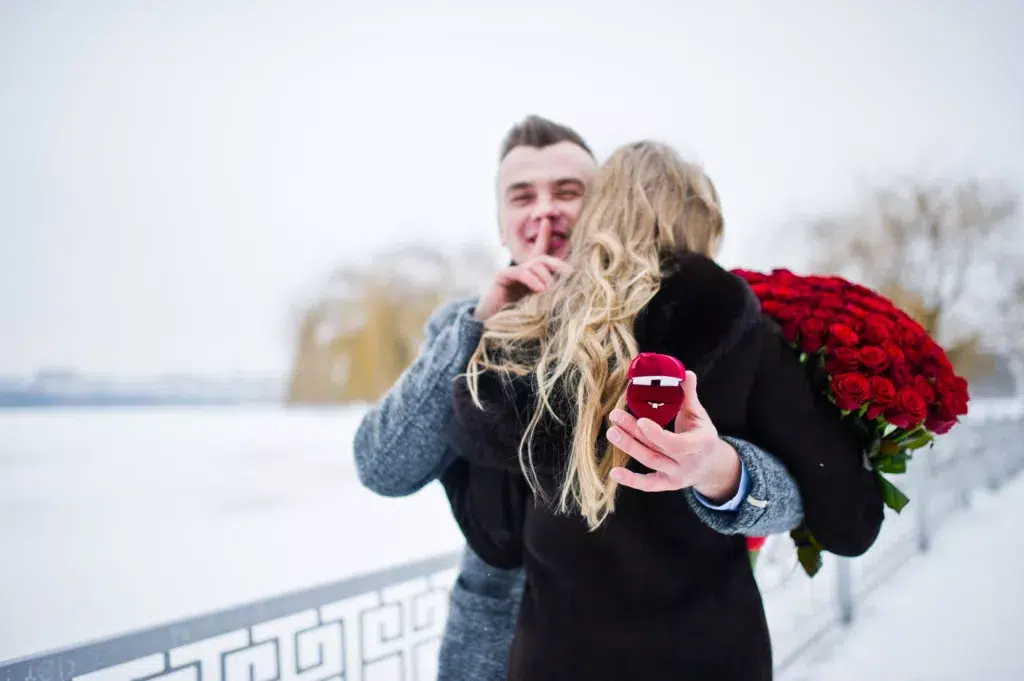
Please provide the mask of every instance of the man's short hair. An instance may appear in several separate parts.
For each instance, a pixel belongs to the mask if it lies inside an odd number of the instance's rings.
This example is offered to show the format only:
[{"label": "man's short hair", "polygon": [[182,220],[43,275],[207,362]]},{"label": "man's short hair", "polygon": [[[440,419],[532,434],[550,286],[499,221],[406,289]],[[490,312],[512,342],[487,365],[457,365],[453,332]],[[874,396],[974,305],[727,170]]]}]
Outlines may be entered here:
[{"label": "man's short hair", "polygon": [[504,159],[514,148],[524,146],[542,149],[549,146],[563,142],[570,142],[582,148],[593,158],[594,154],[578,133],[570,127],[562,125],[536,115],[531,115],[510,128],[502,142],[499,161]]}]

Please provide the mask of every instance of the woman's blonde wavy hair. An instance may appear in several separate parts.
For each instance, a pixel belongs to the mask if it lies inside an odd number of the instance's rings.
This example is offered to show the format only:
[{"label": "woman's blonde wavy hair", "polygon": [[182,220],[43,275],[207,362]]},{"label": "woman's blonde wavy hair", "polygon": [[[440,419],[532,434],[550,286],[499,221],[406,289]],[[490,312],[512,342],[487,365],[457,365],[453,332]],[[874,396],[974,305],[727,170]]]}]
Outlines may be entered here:
[{"label": "woman's blonde wavy hair", "polygon": [[520,465],[534,493],[543,497],[534,464],[532,440],[545,413],[562,423],[553,403],[576,405],[571,417],[572,445],[556,508],[561,514],[577,507],[592,530],[598,528],[614,510],[617,484],[608,477],[612,468],[626,465],[629,456],[609,444],[604,436],[610,411],[623,407],[628,365],[638,351],[633,322],[661,287],[663,254],[685,250],[712,256],[723,232],[723,220],[716,191],[702,169],[681,159],[671,147],[648,140],[622,146],[602,165],[571,238],[570,270],[543,294],[530,296],[488,319],[482,339],[468,365],[466,379],[477,408],[483,409],[477,385],[481,371],[496,371],[504,378],[534,374],[538,401],[518,449]]}]

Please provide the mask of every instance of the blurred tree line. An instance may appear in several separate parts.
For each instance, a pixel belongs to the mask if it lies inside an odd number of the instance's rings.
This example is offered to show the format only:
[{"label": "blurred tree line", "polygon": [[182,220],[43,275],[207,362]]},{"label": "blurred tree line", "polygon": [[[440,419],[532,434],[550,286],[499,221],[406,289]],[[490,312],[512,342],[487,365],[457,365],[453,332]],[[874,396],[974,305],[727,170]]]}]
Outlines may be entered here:
[{"label": "blurred tree line", "polygon": [[1024,230],[1021,223],[1019,197],[1000,183],[970,179],[927,182],[908,180],[871,190],[861,205],[846,215],[821,219],[811,223],[815,270],[848,276],[883,293],[910,314],[944,346],[960,372],[972,379],[992,372],[994,355],[1021,356],[1021,335],[1024,330]]},{"label": "blurred tree line", "polygon": [[[973,379],[992,371],[994,354],[1020,358],[1024,353],[1024,241],[1018,196],[998,183],[970,179],[959,181],[901,181],[873,189],[849,213],[814,219],[807,228],[812,241],[813,271],[846,276],[882,292],[914,317],[944,345],[960,372]],[[495,270],[496,253],[476,245],[454,253],[423,245],[404,245],[376,255],[367,265],[338,267],[320,296],[302,312],[288,398],[291,403],[321,404],[375,401],[393,384],[418,353],[426,320],[443,301],[478,295]]]},{"label": "blurred tree line", "polygon": [[345,265],[333,272],[320,296],[301,312],[292,372],[287,399],[290,404],[317,404],[374,401],[388,389],[417,355],[422,339],[423,328],[431,313],[443,302],[477,295],[494,271],[495,253],[477,245],[452,253],[431,246],[407,244],[376,254],[367,265]]}]

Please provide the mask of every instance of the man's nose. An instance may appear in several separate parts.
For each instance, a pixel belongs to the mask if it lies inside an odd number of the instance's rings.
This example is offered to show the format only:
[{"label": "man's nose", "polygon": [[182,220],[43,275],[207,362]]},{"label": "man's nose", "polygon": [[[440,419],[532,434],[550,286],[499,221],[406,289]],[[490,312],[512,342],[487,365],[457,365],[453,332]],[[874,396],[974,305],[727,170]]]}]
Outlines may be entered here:
[{"label": "man's nose", "polygon": [[545,218],[554,219],[558,214],[557,206],[550,196],[541,195],[534,204],[532,216],[534,220],[540,220]]}]

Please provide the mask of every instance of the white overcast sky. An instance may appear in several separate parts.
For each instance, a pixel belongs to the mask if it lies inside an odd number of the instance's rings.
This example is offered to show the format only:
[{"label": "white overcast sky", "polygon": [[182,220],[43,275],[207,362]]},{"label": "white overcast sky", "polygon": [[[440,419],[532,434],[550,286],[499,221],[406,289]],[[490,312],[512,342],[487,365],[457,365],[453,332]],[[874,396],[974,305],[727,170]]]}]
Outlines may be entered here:
[{"label": "white overcast sky", "polygon": [[724,197],[727,226],[726,264],[799,264],[799,234],[783,228],[797,216],[843,206],[868,182],[905,172],[937,175],[974,173],[1024,186],[1024,8],[1011,0],[722,1],[374,2],[277,0],[0,1],[0,372],[30,373],[40,366],[69,365],[101,373],[284,371],[289,363],[296,304],[337,264],[404,239],[496,244],[493,198],[496,147],[507,125],[533,111],[577,126],[602,158],[620,143],[645,136],[668,141],[705,165]]}]

